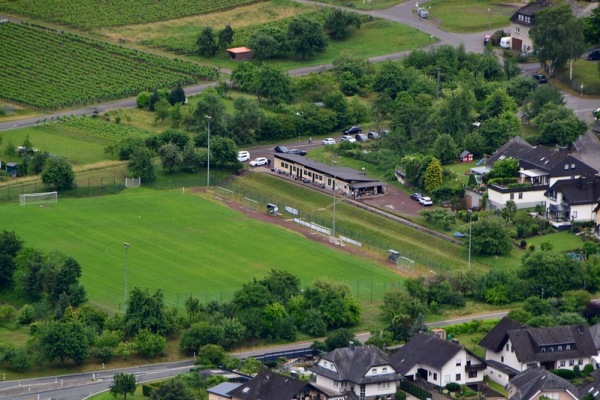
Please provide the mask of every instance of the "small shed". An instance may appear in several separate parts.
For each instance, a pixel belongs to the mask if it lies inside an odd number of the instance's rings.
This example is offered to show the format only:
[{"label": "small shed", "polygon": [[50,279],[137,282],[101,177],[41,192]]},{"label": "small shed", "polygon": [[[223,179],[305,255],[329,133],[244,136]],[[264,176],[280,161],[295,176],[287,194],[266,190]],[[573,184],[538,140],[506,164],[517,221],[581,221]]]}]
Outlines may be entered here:
[{"label": "small shed", "polygon": [[460,161],[463,162],[472,162],[473,160],[473,154],[466,150],[464,150],[459,156]]},{"label": "small shed", "polygon": [[12,177],[16,177],[17,175],[17,163],[11,162],[9,162],[5,164],[6,168],[6,173],[7,171],[8,176]]},{"label": "small shed", "polygon": [[228,54],[230,59],[236,61],[246,61],[251,59],[251,52],[252,50],[246,47],[237,47],[235,48],[231,48],[227,49]]}]

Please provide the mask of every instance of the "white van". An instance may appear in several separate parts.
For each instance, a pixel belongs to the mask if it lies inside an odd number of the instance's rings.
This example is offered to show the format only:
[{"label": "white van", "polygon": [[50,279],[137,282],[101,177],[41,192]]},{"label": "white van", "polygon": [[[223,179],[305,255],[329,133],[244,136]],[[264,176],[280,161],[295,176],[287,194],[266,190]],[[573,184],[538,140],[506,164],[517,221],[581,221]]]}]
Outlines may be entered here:
[{"label": "white van", "polygon": [[500,47],[508,49],[512,48],[511,47],[511,37],[502,37],[500,41]]},{"label": "white van", "polygon": [[250,158],[250,153],[247,151],[239,151],[237,157],[238,161],[240,162],[244,162],[249,160]]}]

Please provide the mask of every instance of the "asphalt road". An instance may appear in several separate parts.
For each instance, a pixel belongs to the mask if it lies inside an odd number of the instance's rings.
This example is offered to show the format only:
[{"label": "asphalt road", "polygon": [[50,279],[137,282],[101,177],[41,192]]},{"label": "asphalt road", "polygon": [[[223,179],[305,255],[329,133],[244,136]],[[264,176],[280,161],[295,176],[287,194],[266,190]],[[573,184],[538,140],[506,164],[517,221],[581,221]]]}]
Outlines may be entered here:
[{"label": "asphalt road", "polygon": [[[80,400],[107,390],[115,373],[120,372],[134,374],[138,383],[142,383],[169,378],[181,373],[188,372],[193,365],[193,360],[157,364],[119,369],[103,370],[78,374],[29,379],[18,381],[11,380],[0,382],[0,398],[19,400]],[[230,354],[233,356],[241,358],[255,357],[266,353],[304,349],[311,345],[313,341],[304,341],[290,344],[259,348]],[[440,327],[467,322],[477,319],[483,320],[498,319],[507,315],[507,310],[491,313],[461,317],[427,324],[428,327]],[[356,335],[361,342],[367,341],[370,335],[369,333],[361,333]]]}]

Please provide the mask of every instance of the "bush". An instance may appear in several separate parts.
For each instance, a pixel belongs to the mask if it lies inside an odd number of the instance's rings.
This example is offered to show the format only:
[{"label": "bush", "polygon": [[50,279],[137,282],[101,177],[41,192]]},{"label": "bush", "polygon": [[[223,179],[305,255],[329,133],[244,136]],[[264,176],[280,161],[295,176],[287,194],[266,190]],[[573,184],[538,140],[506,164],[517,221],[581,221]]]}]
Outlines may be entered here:
[{"label": "bush", "polygon": [[571,370],[567,369],[555,369],[557,370],[552,370],[551,372],[560,377],[567,380],[571,380],[575,378],[576,376],[575,372]]},{"label": "bush", "polygon": [[583,375],[586,376],[592,373],[594,369],[592,364],[586,364],[583,369]]},{"label": "bush", "polygon": [[16,320],[19,325],[27,325],[33,322],[34,320],[34,309],[32,305],[26,304],[20,310]]},{"label": "bush", "polygon": [[446,389],[450,392],[456,392],[460,391],[460,384],[459,384],[455,382],[451,382],[446,385]]}]

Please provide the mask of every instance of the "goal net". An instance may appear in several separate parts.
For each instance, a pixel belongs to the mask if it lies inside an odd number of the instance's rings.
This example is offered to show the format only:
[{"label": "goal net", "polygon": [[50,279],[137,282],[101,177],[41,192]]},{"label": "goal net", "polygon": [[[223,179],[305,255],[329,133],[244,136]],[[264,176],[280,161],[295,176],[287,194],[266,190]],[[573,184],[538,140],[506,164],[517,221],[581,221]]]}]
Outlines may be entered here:
[{"label": "goal net", "polygon": [[398,268],[404,271],[410,272],[414,271],[414,261],[406,257],[400,256],[397,261],[397,268]]},{"label": "goal net", "polygon": [[217,187],[216,194],[215,193],[216,198],[221,199],[228,201],[233,201],[234,197],[234,192],[231,190],[221,187]]},{"label": "goal net", "polygon": [[140,187],[141,185],[141,178],[137,177],[139,178],[125,178],[125,186],[126,188],[135,187]]},{"label": "goal net", "polygon": [[25,194],[19,195],[19,200],[21,206],[33,204],[42,204],[57,203],[57,192],[56,191],[52,192],[38,193]]},{"label": "goal net", "polygon": [[247,197],[244,197],[242,200],[242,207],[249,211],[255,212],[258,211],[258,202],[255,200],[251,199]]}]

